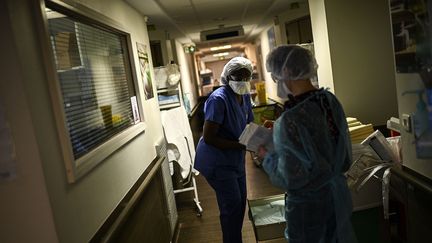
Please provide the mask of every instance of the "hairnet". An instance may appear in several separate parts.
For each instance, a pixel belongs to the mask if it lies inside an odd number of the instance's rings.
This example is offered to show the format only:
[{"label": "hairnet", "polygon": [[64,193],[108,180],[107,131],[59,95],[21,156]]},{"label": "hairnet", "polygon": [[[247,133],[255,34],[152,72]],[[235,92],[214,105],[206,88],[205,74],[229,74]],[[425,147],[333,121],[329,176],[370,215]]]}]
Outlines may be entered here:
[{"label": "hairnet", "polygon": [[266,60],[266,67],[268,72],[270,72],[273,77],[278,80],[295,80],[310,79],[316,76],[316,71],[318,67],[315,59],[310,51],[300,46],[296,45],[281,45],[276,48],[269,53]]},{"label": "hairnet", "polygon": [[228,82],[227,77],[233,73],[233,72],[243,68],[247,69],[252,75],[253,69],[251,61],[243,57],[233,57],[224,67],[221,76],[221,83],[224,84],[228,84]]}]

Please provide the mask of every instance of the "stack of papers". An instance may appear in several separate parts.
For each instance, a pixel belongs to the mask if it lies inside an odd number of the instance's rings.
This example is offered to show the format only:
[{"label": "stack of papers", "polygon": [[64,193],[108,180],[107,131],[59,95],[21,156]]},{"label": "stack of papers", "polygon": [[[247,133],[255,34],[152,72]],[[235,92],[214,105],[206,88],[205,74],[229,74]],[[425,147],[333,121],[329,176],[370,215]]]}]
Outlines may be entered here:
[{"label": "stack of papers", "polygon": [[239,141],[242,144],[246,146],[246,150],[257,153],[258,151],[259,146],[263,145],[267,150],[268,151],[272,151],[273,149],[273,143],[272,130],[254,123],[249,123],[244,130],[240,136]]},{"label": "stack of papers", "polygon": [[365,139],[372,133],[374,132],[372,124],[363,124],[355,118],[351,117],[348,117],[347,120],[348,125],[351,139],[351,142],[354,144],[362,142]]}]

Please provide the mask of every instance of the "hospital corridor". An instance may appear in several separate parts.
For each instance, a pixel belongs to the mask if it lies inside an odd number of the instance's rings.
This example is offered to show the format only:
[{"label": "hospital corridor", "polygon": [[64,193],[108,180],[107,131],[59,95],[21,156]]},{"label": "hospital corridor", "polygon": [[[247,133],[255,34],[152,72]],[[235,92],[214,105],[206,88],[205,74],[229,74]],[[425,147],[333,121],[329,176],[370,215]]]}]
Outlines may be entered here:
[{"label": "hospital corridor", "polygon": [[372,0],[354,1],[332,0],[0,0],[0,243],[291,243],[432,243],[432,38],[432,0]]}]

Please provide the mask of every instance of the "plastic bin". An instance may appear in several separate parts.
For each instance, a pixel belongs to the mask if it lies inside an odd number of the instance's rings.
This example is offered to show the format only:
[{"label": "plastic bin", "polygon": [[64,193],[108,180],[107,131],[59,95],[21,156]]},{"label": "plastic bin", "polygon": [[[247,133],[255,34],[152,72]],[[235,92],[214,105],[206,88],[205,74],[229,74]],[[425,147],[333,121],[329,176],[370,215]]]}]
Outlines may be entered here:
[{"label": "plastic bin", "polygon": [[[286,227],[286,223],[284,217],[284,204],[285,194],[280,194],[278,195],[265,197],[254,199],[249,199],[247,200],[249,208],[248,214],[252,224],[255,235],[256,241],[262,241],[276,239],[284,239],[284,232]],[[278,205],[282,204],[282,219],[272,223],[267,223],[259,222],[259,212],[262,212],[262,209],[266,207],[272,207],[271,204]]]}]

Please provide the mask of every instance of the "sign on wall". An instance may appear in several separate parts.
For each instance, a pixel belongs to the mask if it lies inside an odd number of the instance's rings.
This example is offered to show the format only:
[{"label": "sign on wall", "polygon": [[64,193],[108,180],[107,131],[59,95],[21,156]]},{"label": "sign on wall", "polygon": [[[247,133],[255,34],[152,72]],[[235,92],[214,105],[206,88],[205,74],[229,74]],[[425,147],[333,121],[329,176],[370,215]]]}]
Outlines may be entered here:
[{"label": "sign on wall", "polygon": [[153,90],[152,82],[149,63],[148,57],[147,46],[143,44],[137,42],[137,49],[139,61],[140,69],[141,76],[143,84],[145,96],[146,99],[150,99],[154,97]]}]

